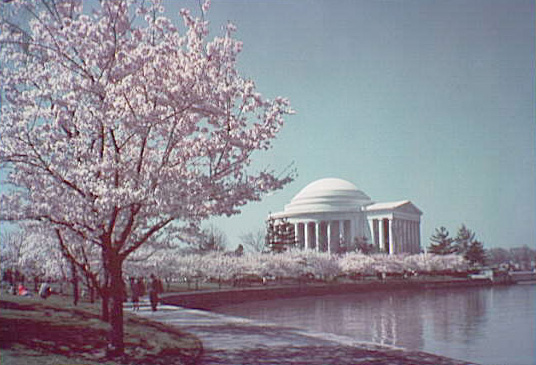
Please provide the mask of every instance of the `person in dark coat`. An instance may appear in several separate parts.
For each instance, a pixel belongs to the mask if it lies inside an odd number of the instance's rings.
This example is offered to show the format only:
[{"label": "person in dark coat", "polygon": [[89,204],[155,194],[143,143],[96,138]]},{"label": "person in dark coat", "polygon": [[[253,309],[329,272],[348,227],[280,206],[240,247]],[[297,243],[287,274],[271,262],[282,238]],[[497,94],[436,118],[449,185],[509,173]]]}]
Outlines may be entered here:
[{"label": "person in dark coat", "polygon": [[130,279],[130,283],[132,299],[133,310],[138,312],[139,308],[140,290],[140,286],[133,276]]},{"label": "person in dark coat", "polygon": [[143,297],[146,293],[146,289],[143,277],[138,277],[137,282],[140,297]]},{"label": "person in dark coat", "polygon": [[159,286],[159,282],[155,275],[151,273],[150,279],[151,277],[151,281],[149,285],[149,297],[151,305],[152,311],[156,311],[157,310],[158,300]]}]

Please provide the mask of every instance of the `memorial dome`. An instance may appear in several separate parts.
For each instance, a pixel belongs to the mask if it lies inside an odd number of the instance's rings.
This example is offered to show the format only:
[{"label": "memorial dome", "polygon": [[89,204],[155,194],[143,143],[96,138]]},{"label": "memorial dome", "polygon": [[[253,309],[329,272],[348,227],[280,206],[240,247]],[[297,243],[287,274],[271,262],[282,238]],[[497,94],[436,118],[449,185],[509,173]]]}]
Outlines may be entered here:
[{"label": "memorial dome", "polygon": [[336,178],[325,178],[315,181],[309,184],[300,191],[285,207],[285,215],[290,215],[308,213],[337,212],[352,212],[359,211],[362,207],[373,203],[370,198],[353,184],[345,180]]}]

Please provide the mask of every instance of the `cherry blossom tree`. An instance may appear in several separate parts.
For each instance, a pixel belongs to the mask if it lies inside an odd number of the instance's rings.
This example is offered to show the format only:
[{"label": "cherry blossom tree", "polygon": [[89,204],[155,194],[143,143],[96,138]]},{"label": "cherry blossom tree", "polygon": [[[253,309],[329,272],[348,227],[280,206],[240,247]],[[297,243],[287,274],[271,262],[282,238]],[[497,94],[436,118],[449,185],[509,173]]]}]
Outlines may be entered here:
[{"label": "cherry blossom tree", "polygon": [[421,254],[406,256],[403,260],[408,269],[418,272],[430,273],[450,271],[452,272],[461,271],[466,271],[468,268],[468,263],[462,256],[454,254],[442,255],[425,253]]},{"label": "cherry blossom tree", "polygon": [[61,254],[60,250],[55,241],[49,236],[43,235],[40,230],[35,230],[31,225],[25,224],[20,227],[20,230],[12,232],[5,232],[0,235],[0,258],[3,269],[9,269],[18,271],[28,279],[35,275],[48,277],[52,279],[61,279],[65,277],[67,265],[65,258]]},{"label": "cherry blossom tree", "polygon": [[23,258],[24,247],[25,243],[25,239],[24,235],[20,232],[2,232],[0,235],[0,258],[2,265],[2,270],[17,270],[21,266],[21,262]]},{"label": "cherry blossom tree", "polygon": [[[83,270],[84,266],[73,247],[96,247],[101,252],[100,261],[107,278],[102,282],[111,292],[111,354],[123,353],[122,274],[123,262],[143,245],[158,245],[164,237],[178,237],[196,230],[202,220],[213,216],[237,214],[246,202],[259,200],[264,194],[281,188],[292,179],[292,173],[281,176],[270,170],[255,171],[249,166],[254,151],[268,150],[283,124],[285,115],[293,113],[287,100],[280,97],[268,101],[256,90],[255,83],[239,74],[236,65],[243,44],[232,37],[236,27],[227,24],[220,35],[209,40],[209,23],[205,19],[208,3],[202,4],[202,16],[196,17],[187,10],[181,10],[182,26],[163,16],[164,9],[160,1],[101,1],[92,9],[83,9],[82,1],[72,0],[43,1],[15,0],[3,4],[0,34],[0,79],[2,102],[0,129],[0,164],[9,174],[9,183],[14,187],[1,196],[1,219],[6,220],[29,220],[41,223],[57,233],[59,241],[75,243],[63,246],[66,255]],[[17,25],[12,14],[28,14],[28,25]]]},{"label": "cherry blossom tree", "polygon": [[343,272],[349,275],[361,274],[362,275],[370,275],[374,274],[373,265],[375,261],[372,255],[366,255],[360,252],[350,252],[340,257],[339,264]]},{"label": "cherry blossom tree", "polygon": [[[341,255],[330,255],[329,253],[304,250],[291,249],[282,254],[273,253],[247,252],[240,256],[235,255],[228,252],[215,251],[208,253],[191,252],[187,254],[178,254],[176,249],[158,250],[146,260],[127,260],[125,270],[131,275],[137,275],[152,272],[170,280],[181,280],[185,279],[189,282],[204,280],[217,280],[221,283],[231,282],[233,278],[246,274],[252,274],[261,277],[271,277],[279,279],[290,279],[299,282],[305,276],[313,275],[318,279],[329,280],[344,274],[351,278],[356,278],[380,274],[391,275],[402,275],[406,273],[414,273],[435,275],[440,274],[466,273],[469,267],[469,262],[461,256],[456,254],[444,255],[438,255],[426,253],[413,255],[402,254],[398,255],[377,254],[367,255],[360,252],[352,252]],[[134,255],[138,255],[143,248]]]}]

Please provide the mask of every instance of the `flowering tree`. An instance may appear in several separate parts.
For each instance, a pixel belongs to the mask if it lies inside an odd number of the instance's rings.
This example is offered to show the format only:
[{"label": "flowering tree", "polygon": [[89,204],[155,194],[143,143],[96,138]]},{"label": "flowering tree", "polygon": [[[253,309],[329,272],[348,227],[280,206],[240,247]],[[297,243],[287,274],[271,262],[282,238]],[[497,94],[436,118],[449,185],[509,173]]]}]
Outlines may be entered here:
[{"label": "flowering tree", "polygon": [[[237,214],[241,206],[283,186],[292,179],[288,174],[278,178],[272,171],[251,171],[249,165],[252,152],[267,150],[283,124],[283,116],[292,112],[286,99],[265,100],[256,90],[254,82],[239,75],[235,64],[243,44],[233,38],[234,25],[224,27],[222,35],[209,41],[209,23],[202,17],[196,18],[187,10],[181,10],[184,26],[177,26],[163,15],[164,10],[159,1],[101,1],[92,12],[82,9],[82,1],[62,0],[42,2],[17,0],[3,3],[0,36],[0,79],[2,102],[0,129],[0,165],[9,172],[9,183],[15,187],[1,197],[2,219],[36,221],[54,230],[61,241],[96,247],[101,251],[101,262],[108,279],[101,282],[112,292],[111,331],[111,353],[124,352],[122,305],[122,265],[127,257],[144,245],[157,245],[163,236],[186,234],[197,228],[200,221],[211,216]],[[84,266],[70,245],[64,245],[65,252],[82,270]],[[28,26],[15,24],[13,15],[29,13]]]},{"label": "flowering tree", "polygon": [[68,265],[57,244],[51,235],[46,235],[41,229],[36,229],[30,225],[24,224],[20,230],[15,232],[3,233],[0,237],[0,259],[3,269],[17,270],[28,278],[35,276],[45,276],[52,279],[64,279],[67,271]]},{"label": "flowering tree", "polygon": [[67,276],[69,264],[63,255],[54,238],[50,233],[48,234],[39,228],[25,227],[24,233],[25,235],[25,240],[21,256],[21,267],[26,273],[34,275],[39,274],[51,279],[65,279]]},{"label": "flowering tree", "polygon": [[316,278],[327,279],[336,277],[344,273],[351,277],[357,275],[375,275],[379,273],[392,274],[402,274],[406,272],[416,272],[424,274],[433,274],[449,272],[463,272],[468,270],[468,261],[461,256],[456,254],[444,255],[425,254],[407,255],[392,255],[380,254],[366,255],[359,252],[352,252],[341,255],[331,255],[327,253],[308,250],[289,250],[283,254],[269,253],[248,252],[240,256],[227,252],[216,251],[206,254],[192,253],[179,255],[175,249],[158,251],[145,260],[127,261],[125,270],[132,274],[138,275],[151,271],[170,279],[216,279],[227,281],[240,274],[255,274],[259,276],[269,276],[298,280],[305,275],[313,274]]},{"label": "flowering tree", "polygon": [[339,263],[342,271],[347,274],[374,274],[374,267],[375,259],[370,255],[366,255],[360,252],[351,252],[346,254],[340,258]]},{"label": "flowering tree", "polygon": [[300,276],[307,274],[312,274],[317,278],[327,279],[341,274],[340,264],[337,256],[332,255],[326,252],[319,252],[308,250],[303,251],[301,250],[292,250],[290,255],[294,257],[293,262]]},{"label": "flowering tree", "polygon": [[468,268],[468,263],[462,256],[454,254],[442,255],[424,253],[422,254],[406,256],[403,260],[405,264],[410,270],[429,273],[449,271],[466,271]]},{"label": "flowering tree", "polygon": [[14,270],[19,269],[23,255],[24,248],[25,244],[25,238],[23,234],[19,232],[2,232],[0,235],[0,259],[2,271],[9,269],[10,270]]}]

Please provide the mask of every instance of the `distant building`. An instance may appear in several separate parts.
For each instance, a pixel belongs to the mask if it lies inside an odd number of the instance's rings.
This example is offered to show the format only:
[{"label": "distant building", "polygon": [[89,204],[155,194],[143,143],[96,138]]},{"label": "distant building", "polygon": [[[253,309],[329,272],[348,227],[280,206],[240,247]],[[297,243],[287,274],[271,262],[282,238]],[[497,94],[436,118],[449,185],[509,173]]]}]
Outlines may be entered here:
[{"label": "distant building", "polygon": [[334,178],[326,178],[312,182],[300,191],[285,207],[283,212],[273,214],[269,217],[276,220],[285,219],[293,225],[297,244],[301,248],[333,253],[339,252],[341,247],[355,248],[356,238],[361,239],[366,236],[367,242],[376,246],[379,251],[391,254],[402,253],[417,253],[421,252],[420,235],[420,219],[422,212],[412,203],[408,200],[383,203],[375,203],[364,193],[357,189],[355,185],[345,180]]}]

